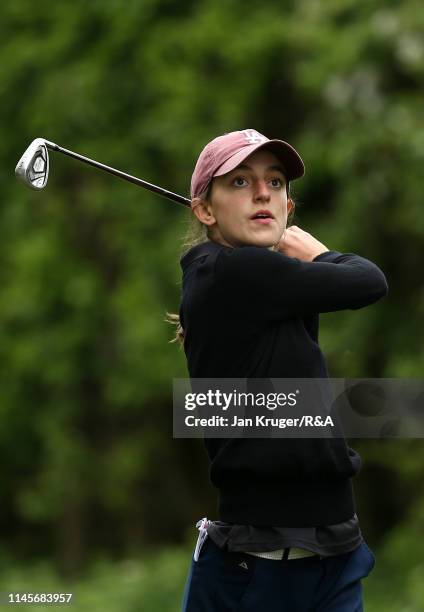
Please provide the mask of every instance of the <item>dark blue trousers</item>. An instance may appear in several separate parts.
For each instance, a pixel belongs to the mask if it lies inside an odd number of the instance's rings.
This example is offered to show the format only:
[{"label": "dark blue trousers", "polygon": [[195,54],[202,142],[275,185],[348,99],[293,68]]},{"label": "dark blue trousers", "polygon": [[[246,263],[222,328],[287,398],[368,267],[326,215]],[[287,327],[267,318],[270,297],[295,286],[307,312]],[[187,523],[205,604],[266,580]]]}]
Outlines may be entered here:
[{"label": "dark blue trousers", "polygon": [[376,564],[374,555],[365,542],[352,552],[326,558],[314,557],[278,561],[255,557],[247,554],[223,551],[208,538],[204,544],[197,562],[192,561],[184,592],[182,612],[363,612],[363,604],[361,579],[367,576]]}]

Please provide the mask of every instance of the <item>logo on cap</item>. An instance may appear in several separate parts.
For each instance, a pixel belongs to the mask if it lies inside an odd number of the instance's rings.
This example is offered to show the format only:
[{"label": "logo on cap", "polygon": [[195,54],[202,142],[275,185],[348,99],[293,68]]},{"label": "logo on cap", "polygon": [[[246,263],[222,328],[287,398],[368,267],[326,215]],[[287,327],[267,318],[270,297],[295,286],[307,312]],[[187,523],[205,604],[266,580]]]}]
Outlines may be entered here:
[{"label": "logo on cap", "polygon": [[266,137],[260,134],[254,130],[250,130],[248,129],[242,131],[245,137],[247,142],[250,144],[261,143],[259,142],[264,142],[268,139]]}]

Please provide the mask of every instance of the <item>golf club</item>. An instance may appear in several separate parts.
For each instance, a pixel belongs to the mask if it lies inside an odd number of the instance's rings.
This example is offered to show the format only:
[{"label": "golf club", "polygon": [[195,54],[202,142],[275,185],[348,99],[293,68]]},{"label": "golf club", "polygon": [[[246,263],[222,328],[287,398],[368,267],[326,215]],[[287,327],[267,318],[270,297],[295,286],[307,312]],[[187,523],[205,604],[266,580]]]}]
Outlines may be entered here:
[{"label": "golf club", "polygon": [[71,157],[100,169],[113,175],[142,187],[166,198],[190,208],[191,200],[160,187],[111,167],[61,147],[54,143],[41,138],[36,138],[28,147],[20,159],[15,169],[16,176],[32,189],[39,190],[43,189],[47,184],[49,172],[49,155],[48,150],[55,151]]}]

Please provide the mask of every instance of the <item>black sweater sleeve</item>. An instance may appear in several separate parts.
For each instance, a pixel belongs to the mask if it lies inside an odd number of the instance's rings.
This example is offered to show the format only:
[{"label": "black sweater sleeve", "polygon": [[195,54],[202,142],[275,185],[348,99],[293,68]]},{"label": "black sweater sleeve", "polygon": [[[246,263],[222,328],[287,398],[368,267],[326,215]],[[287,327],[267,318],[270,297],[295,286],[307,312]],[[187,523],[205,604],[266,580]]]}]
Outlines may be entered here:
[{"label": "black sweater sleeve", "polygon": [[224,299],[230,299],[235,306],[241,308],[244,313],[252,311],[252,315],[267,320],[276,320],[286,317],[347,309],[358,309],[373,303],[385,295],[389,291],[385,277],[377,266],[368,260],[352,253],[343,254],[336,251],[330,251],[320,254],[311,262],[305,262],[265,248],[248,246],[231,249],[222,249],[215,263],[215,277],[217,284],[222,291]]}]

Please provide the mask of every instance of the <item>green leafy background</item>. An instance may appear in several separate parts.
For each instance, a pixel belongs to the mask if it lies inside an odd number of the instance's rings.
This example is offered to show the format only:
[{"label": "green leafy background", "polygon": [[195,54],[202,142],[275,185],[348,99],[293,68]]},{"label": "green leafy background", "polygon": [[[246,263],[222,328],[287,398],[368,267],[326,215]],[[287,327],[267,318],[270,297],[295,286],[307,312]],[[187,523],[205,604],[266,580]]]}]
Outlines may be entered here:
[{"label": "green leafy background", "polygon": [[[51,177],[44,193],[30,192],[14,179],[13,168],[32,138],[42,137],[187,196],[191,172],[201,148],[217,134],[252,127],[271,137],[287,139],[300,151],[308,171],[293,187],[297,205],[296,223],[335,250],[358,253],[376,262],[384,270],[391,290],[387,298],[367,309],[322,315],[320,340],[333,377],[421,378],[424,366],[424,211],[422,191],[424,152],[424,16],[421,1],[283,0],[206,0],[178,2],[167,0],[60,2],[18,0],[0,4],[1,221],[0,314],[0,531],[0,591],[74,591],[74,610],[177,612],[196,534],[193,523],[204,515],[216,517],[216,499],[207,477],[206,457],[200,441],[172,439],[172,378],[186,376],[184,354],[169,341],[174,331],[163,321],[165,310],[177,312],[181,287],[179,259],[189,212],[182,207],[57,154],[51,154]],[[368,611],[413,612],[424,611],[424,533],[423,440],[352,440],[365,462],[355,485],[361,527],[378,560],[375,568],[364,584]]]}]

